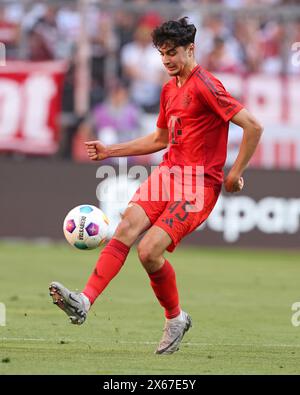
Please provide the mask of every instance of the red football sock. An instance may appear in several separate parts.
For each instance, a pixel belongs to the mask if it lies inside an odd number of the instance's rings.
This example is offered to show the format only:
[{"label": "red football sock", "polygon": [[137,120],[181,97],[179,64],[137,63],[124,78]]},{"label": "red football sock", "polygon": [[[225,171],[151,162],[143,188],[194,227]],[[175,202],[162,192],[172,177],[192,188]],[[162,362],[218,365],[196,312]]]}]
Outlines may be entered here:
[{"label": "red football sock", "polygon": [[150,278],[150,283],[159,302],[165,309],[165,318],[169,319],[177,317],[180,313],[179,299],[177,287],[176,282],[176,277],[175,272],[173,268],[169,262],[166,259],[164,265],[157,271],[153,273],[148,274]]},{"label": "red football sock", "polygon": [[128,254],[130,247],[129,247],[120,241],[115,239],[111,239],[101,253],[93,273],[90,277],[83,291],[83,292],[89,299],[92,305],[95,300],[103,291],[109,283],[117,274],[120,270],[124,263]]}]

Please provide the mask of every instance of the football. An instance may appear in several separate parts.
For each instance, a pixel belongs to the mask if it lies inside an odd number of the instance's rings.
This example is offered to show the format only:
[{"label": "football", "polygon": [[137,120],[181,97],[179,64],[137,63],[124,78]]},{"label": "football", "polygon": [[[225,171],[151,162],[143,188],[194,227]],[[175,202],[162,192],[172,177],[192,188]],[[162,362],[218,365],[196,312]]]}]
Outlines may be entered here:
[{"label": "football", "polygon": [[95,206],[88,204],[83,204],[76,207],[69,211],[64,220],[63,227],[63,231],[66,239],[70,245],[82,250],[90,250],[99,247],[105,240],[108,233],[109,221],[104,212]]}]

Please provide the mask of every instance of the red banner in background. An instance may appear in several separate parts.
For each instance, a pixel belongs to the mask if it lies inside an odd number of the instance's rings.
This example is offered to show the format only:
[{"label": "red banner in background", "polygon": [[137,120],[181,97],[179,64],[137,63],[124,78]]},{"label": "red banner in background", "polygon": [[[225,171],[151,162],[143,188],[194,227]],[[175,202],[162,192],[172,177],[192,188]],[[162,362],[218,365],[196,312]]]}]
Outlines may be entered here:
[{"label": "red banner in background", "polygon": [[5,151],[13,151],[32,154],[52,154],[56,152],[58,147],[59,131],[59,117],[61,110],[61,100],[64,76],[67,68],[66,62],[59,61],[45,62],[21,62],[8,62],[6,66],[0,68],[0,150]]},{"label": "red banner in background", "polygon": [[[253,74],[246,77],[236,74],[220,74],[218,76],[226,88],[232,95],[241,100],[247,109],[257,117],[264,126],[264,132],[260,143],[249,165],[256,168],[275,169],[300,169],[300,76],[281,76],[261,74]],[[238,127],[231,123],[229,136],[228,147],[227,165],[231,166],[236,158],[242,136],[242,130]]]}]

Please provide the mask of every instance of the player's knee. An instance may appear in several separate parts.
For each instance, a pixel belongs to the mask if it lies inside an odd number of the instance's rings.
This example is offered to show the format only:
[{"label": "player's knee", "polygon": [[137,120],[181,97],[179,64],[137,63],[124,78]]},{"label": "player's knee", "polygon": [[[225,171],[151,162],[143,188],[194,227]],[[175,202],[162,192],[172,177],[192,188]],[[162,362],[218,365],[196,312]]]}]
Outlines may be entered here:
[{"label": "player's knee", "polygon": [[155,253],[155,247],[150,243],[146,243],[142,241],[138,246],[137,251],[138,249],[138,255],[141,262],[144,266],[145,268],[156,260],[157,257]]},{"label": "player's knee", "polygon": [[117,227],[114,236],[123,241],[125,241],[129,243],[134,243],[134,242],[138,236],[138,232],[135,229],[134,224],[127,218],[123,218],[122,220]]},{"label": "player's knee", "polygon": [[138,246],[138,255],[140,260],[143,265],[147,264],[150,260],[151,252],[147,249],[140,246]]}]

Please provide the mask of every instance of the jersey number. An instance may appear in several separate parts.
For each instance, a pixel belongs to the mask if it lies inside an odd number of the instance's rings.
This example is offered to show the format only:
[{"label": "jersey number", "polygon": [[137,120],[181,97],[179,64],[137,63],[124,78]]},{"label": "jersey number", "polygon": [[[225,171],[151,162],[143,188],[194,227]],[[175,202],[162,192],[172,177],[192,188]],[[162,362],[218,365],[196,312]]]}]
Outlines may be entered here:
[{"label": "jersey number", "polygon": [[178,202],[174,202],[168,209],[171,214],[175,211],[180,204],[181,204],[181,206],[180,208],[182,212],[182,215],[180,215],[178,211],[175,215],[175,216],[179,221],[184,222],[187,217],[188,217],[189,213],[189,212],[186,211],[186,206],[191,204],[190,203],[189,201],[180,202],[182,201],[176,201]]},{"label": "jersey number", "polygon": [[182,125],[181,119],[178,117],[173,115],[170,117],[169,124],[169,130],[171,134],[171,144],[178,144],[178,136],[180,136],[183,134]]}]

